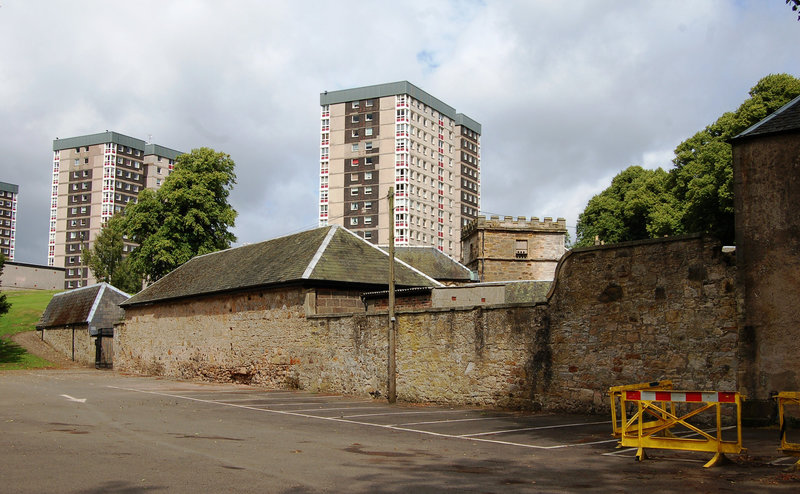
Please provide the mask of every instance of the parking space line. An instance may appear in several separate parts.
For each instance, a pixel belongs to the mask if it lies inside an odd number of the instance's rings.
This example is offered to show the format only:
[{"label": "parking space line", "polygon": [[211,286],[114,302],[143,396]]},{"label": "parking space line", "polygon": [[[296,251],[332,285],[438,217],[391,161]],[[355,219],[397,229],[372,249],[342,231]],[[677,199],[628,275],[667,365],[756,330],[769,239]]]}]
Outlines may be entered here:
[{"label": "parking space line", "polygon": [[106,386],[109,388],[132,392],[162,396],[176,399],[180,399],[213,405],[222,406],[267,413],[333,422],[350,424],[396,431],[407,432],[436,437],[471,441],[520,447],[528,449],[549,450],[603,443],[609,441],[600,441],[593,443],[567,444],[544,446],[476,437],[464,437],[457,435],[447,434],[383,424],[351,420],[341,417],[331,417],[311,415],[294,411],[257,408],[252,406],[233,403],[227,403],[162,392],[115,386]]},{"label": "parking space line", "polygon": [[372,406],[374,407],[331,407],[310,409],[306,409],[292,410],[295,412],[320,412],[332,410],[334,411],[345,410],[373,410],[381,408],[390,408],[388,407],[378,407]]},{"label": "parking space line", "polygon": [[562,428],[604,424],[609,423],[606,421],[601,421],[599,422],[594,422],[580,423],[557,425],[553,425],[532,427],[513,429],[502,430],[462,435],[462,437],[473,437],[506,433],[527,431]]},{"label": "parking space line", "polygon": [[366,414],[350,415],[344,416],[341,418],[350,418],[371,417],[375,416],[396,415],[428,414],[437,413],[463,413],[465,410],[438,410],[432,411],[418,411],[396,412],[391,412],[370,414]]},{"label": "parking space line", "polygon": [[497,417],[481,417],[475,418],[453,419],[437,420],[433,421],[413,422],[410,423],[394,424],[400,426],[425,425],[444,423],[466,422],[471,421],[486,421],[504,419],[509,419],[509,416],[501,416]]}]

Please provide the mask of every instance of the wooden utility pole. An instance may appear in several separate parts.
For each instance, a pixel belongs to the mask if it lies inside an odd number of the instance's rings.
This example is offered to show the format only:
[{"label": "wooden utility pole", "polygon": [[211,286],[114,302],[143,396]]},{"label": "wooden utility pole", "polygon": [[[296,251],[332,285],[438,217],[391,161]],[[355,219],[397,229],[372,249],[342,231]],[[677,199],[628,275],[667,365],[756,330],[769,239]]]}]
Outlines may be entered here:
[{"label": "wooden utility pole", "polygon": [[389,283],[388,306],[389,324],[388,331],[388,403],[396,403],[396,330],[395,326],[396,322],[395,317],[395,276],[394,272],[395,262],[394,227],[395,223],[394,218],[394,187],[390,187],[388,196],[389,204],[388,210],[390,215],[389,228]]}]

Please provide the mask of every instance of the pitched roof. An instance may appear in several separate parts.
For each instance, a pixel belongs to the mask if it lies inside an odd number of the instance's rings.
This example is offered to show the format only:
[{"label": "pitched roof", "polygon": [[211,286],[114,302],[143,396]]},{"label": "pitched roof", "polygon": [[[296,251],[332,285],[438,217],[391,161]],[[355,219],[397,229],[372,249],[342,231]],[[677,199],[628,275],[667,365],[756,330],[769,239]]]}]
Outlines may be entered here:
[{"label": "pitched roof", "polygon": [[[98,309],[104,299],[112,305],[116,305],[129,298],[128,294],[106,283],[100,283],[89,286],[55,294],[52,298],[36,325],[37,329],[78,324],[90,324],[98,317]],[[121,319],[123,313],[121,309],[110,315],[113,320]]]},{"label": "pitched roof", "polygon": [[[431,246],[426,247],[418,246],[404,246],[395,248],[396,257],[426,274],[431,277],[437,280],[454,280],[467,282],[471,280],[471,271],[465,266],[446,254]],[[388,250],[387,246],[382,249]]]},{"label": "pitched roof", "polygon": [[747,129],[732,139],[734,141],[740,139],[757,136],[792,131],[796,131],[800,130],[800,95],[768,116]]},{"label": "pitched roof", "polygon": [[[195,257],[125,302],[123,307],[165,300],[299,282],[327,284],[333,283],[362,285],[371,289],[388,285],[388,254],[349,231],[337,225],[332,225],[274,239]],[[395,269],[395,278],[397,287],[428,286],[439,286],[438,282],[419,271],[398,260]]]}]

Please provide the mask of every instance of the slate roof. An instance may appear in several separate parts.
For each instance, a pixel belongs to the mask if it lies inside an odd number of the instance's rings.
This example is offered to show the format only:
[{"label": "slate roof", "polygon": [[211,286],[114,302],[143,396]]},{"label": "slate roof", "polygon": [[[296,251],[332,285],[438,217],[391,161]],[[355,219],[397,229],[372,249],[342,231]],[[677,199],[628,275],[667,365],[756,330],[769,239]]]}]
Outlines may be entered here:
[{"label": "slate roof", "polygon": [[[468,268],[451,257],[445,254],[434,247],[427,247],[404,246],[400,247],[395,247],[395,256],[399,259],[437,280],[458,281],[469,282],[471,279],[471,272]],[[383,249],[388,251],[388,247],[382,247]]]},{"label": "slate roof", "polygon": [[[97,322],[102,318],[104,325],[109,325],[123,317],[124,312],[117,306],[131,296],[106,283],[93,285],[55,294],[52,298],[36,325],[37,330],[53,327],[62,327],[67,325],[90,324]],[[109,311],[108,306],[118,309]]]},{"label": "slate roof", "polygon": [[800,130],[800,95],[785,105],[757,123],[747,129],[732,139],[733,141],[746,138],[770,134],[794,131]]},{"label": "slate roof", "polygon": [[[355,284],[371,289],[388,286],[388,254],[351,232],[336,224],[262,242],[195,257],[123,303],[123,307],[180,298],[302,282],[314,284]],[[430,277],[398,260],[395,269],[396,287],[437,286],[441,284]]]}]

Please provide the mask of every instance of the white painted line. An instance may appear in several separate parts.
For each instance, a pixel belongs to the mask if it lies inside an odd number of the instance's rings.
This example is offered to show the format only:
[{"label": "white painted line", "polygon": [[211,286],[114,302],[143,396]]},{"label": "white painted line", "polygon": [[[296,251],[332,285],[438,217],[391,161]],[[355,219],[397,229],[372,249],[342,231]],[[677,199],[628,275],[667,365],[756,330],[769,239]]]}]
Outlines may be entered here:
[{"label": "white painted line", "polygon": [[572,445],[540,446],[530,444],[471,437],[463,437],[456,435],[446,434],[395,426],[349,420],[343,418],[318,416],[290,411],[255,408],[251,406],[229,403],[224,403],[167,393],[114,386],[107,386],[108,388],[180,399],[213,405],[230,407],[267,413],[311,419],[348,424],[358,425],[396,431],[407,432],[436,437],[471,441],[520,447],[529,449],[548,450],[574,446],[588,445],[592,443]]},{"label": "white painted line", "polygon": [[781,457],[769,463],[770,465],[777,466],[790,466],[795,464],[799,461],[797,457]]},{"label": "white painted line", "polygon": [[[320,403],[314,402],[302,402],[282,403],[266,402],[266,400],[259,400],[256,399],[252,400],[243,400],[257,403],[251,403],[252,406],[260,406],[269,407],[273,406],[278,407],[297,406],[320,405]],[[219,403],[232,403],[239,402],[242,400],[220,400]],[[211,401],[217,401],[215,400],[208,400]]]},{"label": "white painted line", "polygon": [[59,396],[66,398],[68,400],[73,402],[84,403],[86,402],[86,398],[81,399],[75,398],[69,395],[63,394]]},{"label": "white painted line", "polygon": [[[352,410],[374,410],[380,407],[327,407],[329,408],[319,408],[309,409],[291,410],[297,412],[322,412],[329,411]],[[381,407],[382,408],[390,408],[388,407]]]},{"label": "white painted line", "polygon": [[484,421],[504,419],[509,419],[512,417],[505,416],[503,417],[486,417],[476,418],[454,419],[449,419],[433,421],[415,422],[410,423],[394,424],[400,426],[424,425],[444,423],[466,422],[469,421]]},{"label": "white painted line", "polygon": [[457,436],[450,435],[386,425],[367,422],[362,422],[335,417],[325,417],[305,414],[291,411],[262,409],[250,406],[237,404],[227,404],[214,401],[167,393],[130,388],[113,386],[108,386],[109,388],[180,399],[213,405],[224,406],[267,413],[342,423],[400,431],[410,432],[425,435],[437,437],[467,440],[478,442],[483,442],[510,445],[532,449],[551,449],[551,447],[544,447],[540,446],[477,438],[461,438]]},{"label": "white painted line", "polygon": [[258,400],[281,401],[290,402],[300,400],[310,400],[308,399],[319,400],[323,403],[327,403],[337,400],[326,399],[323,397],[318,397],[303,395],[305,396],[283,397],[275,397],[267,395],[249,395],[249,396],[238,398],[227,398],[211,399],[211,401],[253,401]]},{"label": "white painted line", "polygon": [[[625,454],[630,452],[634,452],[638,450],[635,446],[630,448],[621,448],[615,451],[611,452],[602,453],[601,455],[606,456],[616,456]],[[683,431],[674,435],[678,436],[676,437],[687,438],[701,435],[697,433],[690,431]],[[720,429],[725,430],[735,429],[737,426],[727,426]],[[707,429],[703,431],[707,433],[712,433],[716,432],[716,428],[712,429]],[[705,462],[700,460],[680,460],[682,461]],[[620,439],[614,439],[613,441],[618,441],[619,443]],[[647,448],[650,449],[660,449],[658,448]],[[605,441],[608,442],[613,442],[611,441]]]},{"label": "white painted line", "polygon": [[371,414],[367,414],[351,415],[344,416],[341,418],[347,418],[370,417],[374,416],[397,415],[427,414],[438,413],[463,413],[465,410],[447,410],[445,411],[437,410],[435,411],[418,411],[396,412],[391,412]]},{"label": "white painted line", "polygon": [[599,422],[577,423],[570,424],[556,425],[542,426],[523,428],[494,431],[462,435],[462,437],[473,437],[506,433],[527,431],[562,428],[573,427],[577,427],[601,424],[607,424],[607,421],[603,421]]}]

